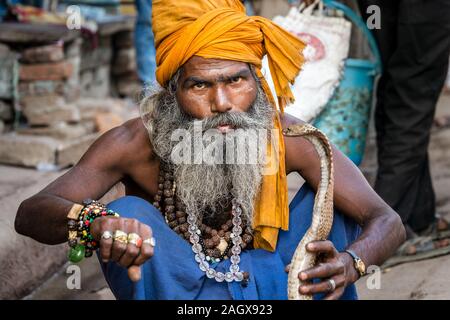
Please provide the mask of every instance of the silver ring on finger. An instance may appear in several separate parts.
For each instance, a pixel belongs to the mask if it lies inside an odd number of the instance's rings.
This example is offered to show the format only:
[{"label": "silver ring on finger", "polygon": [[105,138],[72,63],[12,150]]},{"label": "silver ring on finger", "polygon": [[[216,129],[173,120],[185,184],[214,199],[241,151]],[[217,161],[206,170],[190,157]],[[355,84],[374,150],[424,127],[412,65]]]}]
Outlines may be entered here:
[{"label": "silver ring on finger", "polygon": [[153,237],[146,239],[142,242],[145,244],[148,244],[153,247],[155,247],[156,243],[156,239]]},{"label": "silver ring on finger", "polygon": [[336,282],[332,279],[328,279],[327,281],[329,286],[328,289],[329,292],[331,292],[335,291],[336,287]]},{"label": "silver ring on finger", "polygon": [[108,231],[104,231],[101,236],[102,239],[107,240],[111,239],[113,236],[112,232]]}]

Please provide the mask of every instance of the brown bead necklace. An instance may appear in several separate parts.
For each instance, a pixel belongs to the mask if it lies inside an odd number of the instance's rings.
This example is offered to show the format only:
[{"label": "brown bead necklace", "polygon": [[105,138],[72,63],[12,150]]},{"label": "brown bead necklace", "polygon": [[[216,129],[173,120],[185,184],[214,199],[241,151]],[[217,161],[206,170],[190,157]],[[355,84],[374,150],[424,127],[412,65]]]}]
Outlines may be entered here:
[{"label": "brown bead necklace", "polygon": [[[153,205],[162,212],[170,228],[190,243],[190,234],[188,230],[189,226],[187,220],[187,216],[184,205],[176,198],[176,185],[174,181],[173,171],[168,164],[161,162],[158,180],[158,191],[154,198]],[[206,260],[211,263],[220,262],[221,260],[230,258],[232,254],[230,249],[233,245],[231,238],[231,230],[234,226],[231,217],[217,229],[212,228],[201,221],[199,224],[199,229],[201,233],[199,241],[206,256]],[[241,227],[243,231],[241,249],[252,249],[253,236],[250,229],[245,221],[242,221]]]}]

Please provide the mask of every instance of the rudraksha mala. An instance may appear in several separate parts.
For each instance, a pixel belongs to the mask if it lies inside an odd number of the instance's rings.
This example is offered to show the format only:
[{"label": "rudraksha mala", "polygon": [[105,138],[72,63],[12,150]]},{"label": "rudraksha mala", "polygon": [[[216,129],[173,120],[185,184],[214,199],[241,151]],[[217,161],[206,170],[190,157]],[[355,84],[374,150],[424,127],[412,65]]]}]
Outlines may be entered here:
[{"label": "rudraksha mala", "polygon": [[[170,228],[190,243],[190,235],[188,231],[187,215],[183,203],[176,198],[176,185],[174,181],[173,171],[168,164],[161,162],[158,180],[158,191],[154,198],[153,205],[162,212]],[[218,262],[224,259],[228,259],[232,254],[230,250],[233,244],[231,240],[231,232],[233,224],[230,218],[217,230],[201,222],[199,228],[201,232],[200,238],[200,242],[209,262]],[[253,237],[251,233],[251,229],[246,225],[246,221],[243,221],[241,225],[243,231],[241,249],[251,249],[252,245]]]}]

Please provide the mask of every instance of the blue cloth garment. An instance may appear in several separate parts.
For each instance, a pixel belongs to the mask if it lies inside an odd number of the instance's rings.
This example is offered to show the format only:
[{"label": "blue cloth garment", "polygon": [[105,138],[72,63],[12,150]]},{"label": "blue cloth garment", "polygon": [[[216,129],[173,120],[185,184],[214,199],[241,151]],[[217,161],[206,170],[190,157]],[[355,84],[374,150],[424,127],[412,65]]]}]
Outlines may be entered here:
[{"label": "blue cloth garment", "polygon": [[[132,283],[127,276],[127,270],[114,262],[102,263],[102,268],[106,279],[117,299],[234,299],[238,300],[275,299],[287,299],[287,274],[284,267],[290,263],[291,258],[298,244],[311,222],[314,199],[314,191],[305,183],[290,203],[290,230],[280,232],[276,251],[272,253],[262,249],[250,250],[243,251],[241,255],[240,270],[250,272],[250,280],[246,288],[239,282],[226,282],[218,283],[212,279],[208,279],[198,266],[194,258],[194,254],[189,243],[176,234],[166,223],[160,212],[145,200],[132,196],[123,197],[110,203],[107,207],[117,212],[123,217],[134,218],[151,226],[156,242],[155,255],[142,266],[142,279],[136,283]],[[333,225],[329,239],[333,242],[338,251],[342,251],[359,236],[360,229],[358,225],[350,219],[335,211]],[[352,285],[346,288],[342,299],[357,299],[356,288]],[[224,272],[229,271],[230,261],[226,260],[215,265],[216,270]],[[315,298],[322,298],[319,294]]]},{"label": "blue cloth garment", "polygon": [[154,45],[154,36],[152,30],[152,0],[135,0],[136,10],[137,8],[137,14],[135,32],[135,41],[137,64],[138,78],[146,85],[150,85],[156,81],[155,73],[156,71],[156,53]]}]

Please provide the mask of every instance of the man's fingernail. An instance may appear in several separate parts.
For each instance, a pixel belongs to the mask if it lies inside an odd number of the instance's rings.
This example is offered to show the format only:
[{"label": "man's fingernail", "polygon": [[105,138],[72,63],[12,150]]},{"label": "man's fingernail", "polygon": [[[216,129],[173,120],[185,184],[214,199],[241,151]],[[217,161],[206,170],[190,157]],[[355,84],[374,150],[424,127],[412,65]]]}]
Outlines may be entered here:
[{"label": "man's fingernail", "polygon": [[131,281],[136,282],[140,280],[141,276],[141,272],[140,267],[136,266],[133,266],[128,269],[128,274]]},{"label": "man's fingernail", "polygon": [[301,280],[306,280],[307,279],[307,275],[304,273],[302,273],[300,274]]}]

